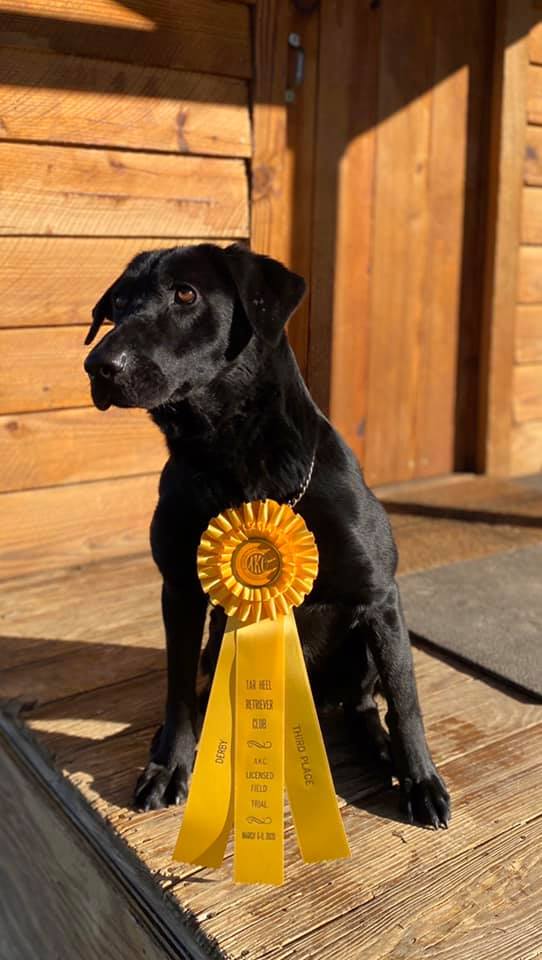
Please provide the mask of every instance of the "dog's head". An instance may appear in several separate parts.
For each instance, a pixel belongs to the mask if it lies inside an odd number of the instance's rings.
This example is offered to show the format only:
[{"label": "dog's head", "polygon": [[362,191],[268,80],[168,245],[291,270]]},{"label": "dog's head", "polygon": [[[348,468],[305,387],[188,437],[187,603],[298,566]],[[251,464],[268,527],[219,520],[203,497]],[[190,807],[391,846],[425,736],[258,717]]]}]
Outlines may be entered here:
[{"label": "dog's head", "polygon": [[209,384],[232,363],[255,337],[263,349],[272,349],[280,342],[285,324],[300,302],[305,292],[305,282],[276,261],[235,245],[222,249],[210,243],[196,246],[143,253],[134,258],[123,273],[103,295],[94,308],[92,322],[85,343],[90,345],[105,322],[114,326],[88,354],[84,366],[90,378],[93,401],[99,409],[106,410],[109,406],[154,408],[186,397],[193,391]]}]

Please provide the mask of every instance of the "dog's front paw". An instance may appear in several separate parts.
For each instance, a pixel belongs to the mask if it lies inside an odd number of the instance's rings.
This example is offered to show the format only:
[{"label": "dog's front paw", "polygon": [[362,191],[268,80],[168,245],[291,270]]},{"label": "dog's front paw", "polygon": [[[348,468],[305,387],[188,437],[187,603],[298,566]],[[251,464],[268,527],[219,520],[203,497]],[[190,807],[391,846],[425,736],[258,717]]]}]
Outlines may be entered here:
[{"label": "dog's front paw", "polygon": [[136,808],[144,811],[160,809],[169,805],[177,805],[185,801],[188,791],[188,782],[193,764],[195,741],[185,730],[184,749],[179,749],[179,739],[168,728],[166,724],[157,729],[151,743],[149,762],[137,781],[134,794],[134,804]]},{"label": "dog's front paw", "polygon": [[151,760],[137,781],[134,796],[134,803],[137,809],[145,811],[160,809],[169,805],[177,805],[183,802],[186,798],[188,790],[188,781],[189,773],[185,765],[177,763],[171,766],[165,766]]},{"label": "dog's front paw", "polygon": [[442,827],[446,829],[451,818],[451,806],[450,797],[445,785],[435,768],[425,776],[413,778],[407,776],[401,779],[400,785],[401,793],[401,808],[410,823],[417,822],[437,828]]}]

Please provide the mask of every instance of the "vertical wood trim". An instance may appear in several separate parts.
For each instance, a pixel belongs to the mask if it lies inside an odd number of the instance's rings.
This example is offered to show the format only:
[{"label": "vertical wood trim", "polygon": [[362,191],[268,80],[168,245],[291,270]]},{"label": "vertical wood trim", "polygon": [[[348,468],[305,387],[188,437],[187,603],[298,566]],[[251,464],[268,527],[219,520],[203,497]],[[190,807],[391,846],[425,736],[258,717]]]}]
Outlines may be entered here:
[{"label": "vertical wood trim", "polygon": [[[290,240],[290,256],[289,263],[293,269],[304,277],[308,285],[308,294],[289,324],[288,335],[303,374],[307,378],[310,335],[310,326],[312,322],[314,269],[313,262],[314,211],[313,206],[315,171],[315,151],[319,70],[320,20],[322,15],[318,7],[310,13],[300,13],[289,0],[288,33],[297,33],[300,37],[304,52],[304,78],[302,84],[297,88],[294,102],[287,106],[287,139],[289,160],[287,194]],[[295,69],[295,51],[290,51],[288,73],[290,78]]]},{"label": "vertical wood trim", "polygon": [[[252,249],[278,259],[303,276],[311,284],[312,200],[319,30],[319,11],[309,15],[298,13],[290,0],[258,0],[254,14],[253,152],[250,237]],[[289,324],[289,338],[303,373],[306,373],[308,348],[310,293]],[[285,92],[293,77],[294,53],[288,46],[288,38],[291,33],[299,34],[304,53],[304,76],[302,84],[296,88],[294,101],[286,105]]]},{"label": "vertical wood trim", "polygon": [[253,249],[284,261],[288,259],[289,247],[285,218],[287,212],[284,191],[285,166],[287,159],[285,86],[287,65],[287,0],[258,0],[254,16],[254,50],[255,72],[253,84],[253,143],[251,221],[250,235]]},{"label": "vertical wood trim", "polygon": [[481,354],[480,439],[478,468],[483,472],[495,475],[508,475],[510,471],[512,414],[511,396],[514,355],[514,328],[521,221],[521,207],[526,129],[528,62],[528,35],[532,20],[531,0],[499,0],[496,31],[490,151],[488,233]]},{"label": "vertical wood trim", "polygon": [[370,297],[370,342],[368,372],[367,425],[365,472],[369,484],[406,481],[416,475],[415,410],[426,343],[426,307],[428,292],[430,228],[430,188],[431,128],[434,96],[435,6],[420,0],[403,0],[395,4],[383,4],[379,61],[373,257]]},{"label": "vertical wood trim", "polygon": [[313,264],[313,293],[309,347],[309,387],[318,404],[331,415],[332,419],[360,460],[364,459],[367,400],[371,268],[372,262],[378,58],[381,13],[377,9],[349,0],[322,4],[317,123],[315,146],[314,234],[312,240]]}]

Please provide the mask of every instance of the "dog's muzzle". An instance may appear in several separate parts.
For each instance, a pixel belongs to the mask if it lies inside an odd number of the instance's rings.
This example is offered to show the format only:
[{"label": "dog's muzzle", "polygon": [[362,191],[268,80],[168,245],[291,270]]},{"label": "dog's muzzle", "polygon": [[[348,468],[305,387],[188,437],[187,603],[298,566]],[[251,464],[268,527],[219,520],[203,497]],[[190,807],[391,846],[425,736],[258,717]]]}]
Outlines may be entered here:
[{"label": "dog's muzzle", "polygon": [[99,349],[95,349],[89,354],[84,363],[84,368],[90,379],[92,398],[97,408],[101,410],[107,410],[115,401],[118,405],[118,382],[126,368],[127,356],[124,351],[114,354],[104,355]]}]

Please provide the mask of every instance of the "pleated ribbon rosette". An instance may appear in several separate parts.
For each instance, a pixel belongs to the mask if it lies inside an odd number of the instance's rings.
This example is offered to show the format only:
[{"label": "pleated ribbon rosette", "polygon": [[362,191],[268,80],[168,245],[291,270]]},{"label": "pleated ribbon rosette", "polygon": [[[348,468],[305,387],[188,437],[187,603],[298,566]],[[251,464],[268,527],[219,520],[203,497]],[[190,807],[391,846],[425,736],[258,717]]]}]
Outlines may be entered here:
[{"label": "pleated ribbon rosette", "polygon": [[301,855],[307,863],[350,856],[350,852],[338,806],[292,608],[301,604],[311,588],[318,571],[318,555],[315,539],[300,516],[288,506],[269,500],[246,503],[213,519],[201,539],[197,560],[199,578],[212,603],[222,605],[228,617],[208,703],[185,812],[173,856],[176,860],[208,867],[220,866],[232,826],[234,831],[234,878],[236,882],[282,884],[284,877],[284,789],[286,785]]}]

